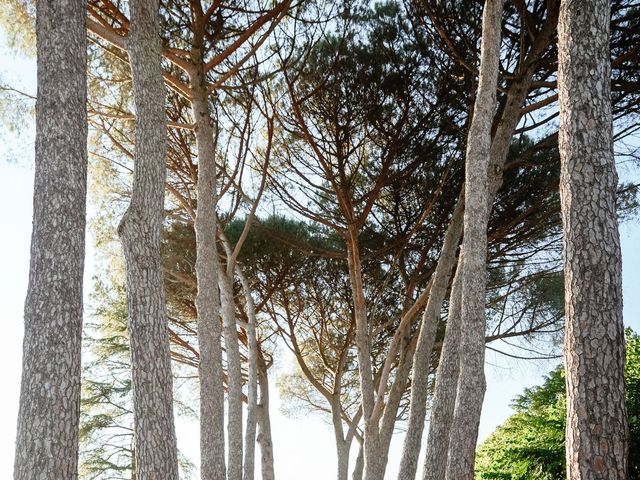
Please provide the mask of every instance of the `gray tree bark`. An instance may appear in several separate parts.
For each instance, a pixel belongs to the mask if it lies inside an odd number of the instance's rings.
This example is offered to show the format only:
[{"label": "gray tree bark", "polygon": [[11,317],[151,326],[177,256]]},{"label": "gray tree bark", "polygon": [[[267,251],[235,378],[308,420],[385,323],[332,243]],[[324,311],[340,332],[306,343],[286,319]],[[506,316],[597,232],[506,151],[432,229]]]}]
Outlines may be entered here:
[{"label": "gray tree bark", "polygon": [[491,129],[496,107],[496,94],[501,38],[502,0],[487,0],[484,6],[482,28],[481,56],[478,88],[468,137],[465,170],[465,198],[462,276],[462,318],[461,351],[465,352],[464,357],[460,357],[460,369],[458,389],[449,443],[456,446],[456,452],[449,455],[446,478],[450,480],[474,480],[475,451],[482,404],[486,387],[484,372],[485,332],[485,309],[487,228],[489,213],[489,191],[487,171],[490,163]]},{"label": "gray tree bark", "polygon": [[461,333],[461,267],[459,262],[451,289],[449,311],[445,335],[440,360],[436,374],[436,389],[432,405],[427,445],[423,473],[423,480],[440,480],[445,478],[450,439],[449,434],[454,412],[459,372],[459,341]]},{"label": "gray tree bark", "polygon": [[137,478],[141,480],[178,479],[178,464],[173,412],[172,377],[163,276],[160,253],[161,234],[164,214],[165,163],[167,148],[166,117],[164,107],[166,94],[162,75],[159,27],[159,4],[157,0],[134,0],[130,2],[131,26],[128,44],[136,112],[136,131],[133,184],[131,202],[118,227],[124,250],[131,353]]},{"label": "gray tree bark", "polygon": [[258,346],[256,330],[257,318],[256,320],[255,305],[251,293],[251,286],[240,265],[236,265],[236,270],[242,284],[245,298],[246,310],[248,321],[247,332],[248,354],[247,405],[247,416],[245,432],[244,474],[244,480],[253,480],[255,473],[255,451],[257,424],[257,400],[258,378]]},{"label": "gray tree bark", "polygon": [[381,459],[380,455],[381,451],[379,447],[380,439],[378,424],[372,418],[374,406],[374,385],[367,314],[359,252],[358,233],[354,226],[350,226],[346,240],[350,282],[353,298],[356,327],[356,344],[362,403],[364,427],[364,479],[369,480],[376,480],[385,476],[380,467]]},{"label": "gray tree bark", "polygon": [[[423,475],[424,480],[441,480],[445,475],[449,451],[449,436],[455,403],[459,366],[459,344],[460,328],[459,323],[450,324],[450,320],[460,321],[460,277],[459,273],[461,257],[452,289],[450,316],[441,355],[436,381]],[[495,196],[502,184],[502,173],[509,150],[514,131],[521,116],[520,112],[524,101],[528,93],[535,68],[535,61],[551,40],[556,30],[557,15],[555,11],[549,11],[546,23],[538,35],[522,65],[519,76],[512,82],[508,89],[504,109],[491,145],[490,163],[488,168],[489,188],[488,209],[492,206]],[[450,335],[449,329],[453,330]]]},{"label": "gray tree bark", "polygon": [[414,480],[416,474],[426,413],[427,392],[427,385],[431,355],[437,331],[442,305],[446,295],[449,282],[456,260],[456,253],[462,232],[464,212],[464,200],[462,194],[458,200],[447,230],[437,265],[435,270],[427,304],[423,316],[415,354],[413,361],[413,376],[411,389],[410,408],[407,431],[405,437],[398,478],[400,480]]},{"label": "gray tree bark", "polygon": [[224,390],[221,347],[222,327],[220,313],[220,297],[218,287],[218,267],[216,245],[216,208],[217,200],[214,132],[208,100],[207,85],[203,69],[202,58],[193,58],[194,64],[193,70],[190,74],[190,81],[193,93],[192,106],[196,129],[196,139],[198,160],[197,203],[195,224],[196,238],[196,274],[198,288],[196,298],[196,305],[198,316],[198,340],[200,352],[199,374],[200,388],[200,442],[201,464],[200,468],[202,480],[226,480],[224,421]]},{"label": "gray tree bark", "polygon": [[223,322],[223,335],[225,343],[227,366],[227,407],[228,411],[227,426],[228,447],[227,456],[227,480],[242,480],[243,468],[243,433],[242,422],[243,412],[241,358],[240,358],[232,279],[233,272],[225,271],[224,267],[219,267],[218,272]]},{"label": "gray tree bark", "polygon": [[558,26],[560,123],[559,142],[561,161],[560,189],[564,238],[565,298],[566,323],[564,357],[567,387],[567,420],[566,439],[567,475],[569,480],[627,479],[627,425],[623,376],[625,359],[624,336],[622,313],[621,256],[616,210],[617,175],[614,164],[610,94],[610,53],[609,40],[610,6],[607,0],[562,1]]},{"label": "gray tree bark", "polygon": [[258,384],[260,393],[257,406],[257,416],[259,431],[256,439],[261,448],[261,466],[262,480],[275,480],[274,467],[274,459],[269,410],[269,388],[267,366],[261,351],[258,349],[257,363],[258,361]]},{"label": "gray tree bark", "polygon": [[54,4],[49,2],[37,2],[37,83],[35,172],[29,282],[25,305],[22,375],[14,469],[14,480],[70,480],[77,478],[80,393],[81,343],[85,241],[87,149],[86,78],[86,0],[60,0]]}]

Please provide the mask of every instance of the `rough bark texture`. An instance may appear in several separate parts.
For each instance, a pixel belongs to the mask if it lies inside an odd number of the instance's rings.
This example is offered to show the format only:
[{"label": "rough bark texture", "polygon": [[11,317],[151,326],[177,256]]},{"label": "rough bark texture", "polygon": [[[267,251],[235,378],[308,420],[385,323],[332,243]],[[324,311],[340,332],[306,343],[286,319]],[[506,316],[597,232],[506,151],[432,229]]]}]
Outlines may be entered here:
[{"label": "rough bark texture", "polygon": [[605,0],[562,1],[559,23],[559,73],[561,181],[560,188],[564,234],[566,327],[564,356],[567,381],[567,419],[566,446],[568,479],[627,479],[627,430],[623,374],[625,353],[622,315],[621,260],[615,197],[617,182],[613,153],[610,96],[609,2]]},{"label": "rough bark texture", "polygon": [[14,470],[15,480],[64,480],[77,478],[82,316],[85,231],[87,151],[86,78],[86,2],[81,0],[61,0],[55,3],[37,2],[37,84],[35,173],[29,282],[24,313],[23,363]]},{"label": "rough bark texture", "polygon": [[195,65],[190,80],[193,92],[192,105],[196,129],[196,139],[198,159],[197,204],[195,224],[197,257],[196,262],[197,289],[196,304],[198,316],[198,340],[200,352],[199,374],[200,388],[200,445],[201,461],[200,470],[202,480],[222,480],[226,479],[224,423],[224,390],[222,364],[220,305],[215,239],[216,233],[216,173],[214,133],[208,101],[207,88],[201,59],[194,58]]},{"label": "rough bark texture", "polygon": [[450,429],[453,418],[456,397],[459,372],[459,342],[461,331],[461,267],[459,262],[451,289],[449,310],[444,341],[436,374],[436,387],[431,410],[431,420],[429,424],[429,428],[422,480],[442,480],[445,476],[449,451]]},{"label": "rough bark texture", "polygon": [[416,350],[413,361],[413,375],[410,402],[410,408],[407,431],[405,436],[402,455],[398,477],[399,480],[411,480],[415,478],[420,451],[426,413],[427,393],[427,385],[431,355],[437,331],[442,305],[446,295],[449,282],[456,259],[456,253],[462,232],[464,211],[464,201],[462,195],[457,203],[445,236],[439,259],[435,270],[427,304],[424,312]]},{"label": "rough bark texture", "polygon": [[253,480],[255,473],[255,452],[257,421],[257,395],[258,381],[257,377],[258,363],[258,347],[256,329],[256,320],[255,305],[251,293],[251,286],[240,266],[235,266],[243,287],[248,321],[247,331],[248,353],[247,406],[247,416],[245,432],[244,474],[244,480]]},{"label": "rough bark texture", "polygon": [[456,446],[456,452],[449,454],[446,479],[451,480],[473,480],[476,442],[486,383],[484,372],[485,332],[485,311],[487,228],[489,212],[489,191],[487,170],[489,165],[491,145],[491,128],[495,112],[502,11],[502,0],[487,0],[484,5],[479,83],[468,137],[465,170],[465,200],[462,275],[462,329],[460,349],[466,353],[460,360],[460,372],[456,402],[451,432],[450,443]]},{"label": "rough bark texture", "polygon": [[241,360],[240,358],[232,279],[231,275],[222,268],[218,269],[223,322],[223,335],[225,343],[227,370],[227,384],[228,388],[227,399],[228,416],[227,423],[228,448],[227,455],[227,480],[242,480],[243,468],[242,408],[243,409]]},{"label": "rough bark texture", "polygon": [[269,386],[267,372],[267,367],[264,359],[262,353],[258,350],[258,377],[260,394],[257,406],[257,417],[259,429],[257,440],[261,450],[261,466],[262,480],[275,480],[274,467],[274,459],[269,410]]},{"label": "rough bark texture", "polygon": [[136,111],[136,130],[133,185],[131,202],[118,227],[125,254],[127,298],[129,325],[137,466],[137,477],[141,480],[178,479],[177,451],[174,424],[171,365],[162,267],[160,253],[161,234],[164,215],[165,162],[167,147],[166,117],[164,109],[165,91],[161,67],[161,46],[159,32],[158,0],[134,0],[130,2],[131,28],[128,44]]}]

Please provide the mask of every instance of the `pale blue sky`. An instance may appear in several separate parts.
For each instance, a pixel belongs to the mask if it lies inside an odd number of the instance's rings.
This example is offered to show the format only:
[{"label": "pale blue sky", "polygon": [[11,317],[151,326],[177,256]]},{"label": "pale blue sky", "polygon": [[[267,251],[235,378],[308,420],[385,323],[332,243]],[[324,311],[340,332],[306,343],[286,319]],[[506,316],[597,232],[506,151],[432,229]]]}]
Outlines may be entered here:
[{"label": "pale blue sky", "polygon": [[[3,346],[0,350],[0,365],[4,366],[3,393],[0,397],[0,423],[4,428],[0,429],[0,478],[10,478],[12,474],[16,418],[19,393],[22,333],[22,310],[27,287],[31,222],[33,171],[33,131],[29,130],[13,134],[0,126],[0,205],[4,205],[0,233],[0,319],[3,325]],[[310,416],[295,420],[287,419],[279,412],[277,391],[274,378],[271,383],[273,400],[272,416],[277,476],[279,480],[292,480],[302,478],[310,480],[324,480],[335,476],[335,459],[333,437],[329,426],[320,418]],[[542,376],[560,361],[541,363],[507,361],[488,351],[487,360],[488,391],[485,400],[480,436],[484,438],[511,413],[510,400],[523,389],[541,383]],[[625,299],[625,322],[639,332],[640,292],[640,226],[636,221],[620,226],[623,251],[623,283]],[[9,53],[4,41],[0,41],[0,81],[35,95],[35,62]],[[198,429],[194,422],[178,421],[178,433],[181,450],[197,464]],[[399,434],[393,443],[389,463],[388,478],[395,478],[402,440]],[[86,278],[90,278],[94,263],[89,249]],[[631,172],[623,170],[621,176],[630,176]],[[283,357],[281,362],[286,369],[287,358]]]}]

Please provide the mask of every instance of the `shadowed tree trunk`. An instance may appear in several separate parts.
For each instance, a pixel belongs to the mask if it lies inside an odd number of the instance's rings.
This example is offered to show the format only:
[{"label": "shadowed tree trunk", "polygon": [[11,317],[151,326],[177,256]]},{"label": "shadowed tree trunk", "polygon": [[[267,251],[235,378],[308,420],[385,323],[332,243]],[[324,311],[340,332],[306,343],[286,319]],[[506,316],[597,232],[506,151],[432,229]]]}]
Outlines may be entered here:
[{"label": "shadowed tree trunk", "polygon": [[609,1],[603,0],[585,0],[580,2],[562,2],[558,27],[560,124],[559,143],[561,159],[560,191],[564,234],[565,301],[566,323],[564,357],[567,385],[567,424],[566,439],[567,475],[570,480],[612,479],[627,479],[627,426],[623,377],[625,353],[622,315],[621,256],[616,210],[617,175],[614,166],[610,93]]},{"label": "shadowed tree trunk", "polygon": [[132,374],[137,475],[140,480],[178,479],[177,449],[174,424],[171,365],[162,267],[160,253],[161,234],[164,215],[165,162],[167,149],[166,117],[164,108],[165,92],[161,66],[161,46],[159,32],[159,5],[157,0],[134,0],[130,2],[131,28],[128,44],[136,113],[134,172],[131,202],[118,227],[125,255],[127,297]]},{"label": "shadowed tree trunk", "polygon": [[86,2],[81,0],[61,0],[57,2],[37,2],[37,87],[35,172],[29,282],[24,313],[24,334],[22,375],[14,469],[14,479],[19,480],[69,480],[77,478],[80,399],[81,344],[85,242],[87,148],[86,33],[85,28]]},{"label": "shadowed tree trunk", "polygon": [[486,384],[484,372],[485,332],[485,311],[487,228],[489,213],[489,186],[487,170],[490,162],[491,144],[491,128],[495,112],[497,79],[500,54],[500,41],[502,10],[502,0],[487,0],[484,5],[479,83],[468,137],[465,170],[465,192],[464,235],[461,253],[462,303],[461,307],[462,329],[459,348],[466,353],[460,357],[460,369],[456,402],[449,443],[457,448],[449,453],[446,478],[450,480],[473,480],[476,442]]}]

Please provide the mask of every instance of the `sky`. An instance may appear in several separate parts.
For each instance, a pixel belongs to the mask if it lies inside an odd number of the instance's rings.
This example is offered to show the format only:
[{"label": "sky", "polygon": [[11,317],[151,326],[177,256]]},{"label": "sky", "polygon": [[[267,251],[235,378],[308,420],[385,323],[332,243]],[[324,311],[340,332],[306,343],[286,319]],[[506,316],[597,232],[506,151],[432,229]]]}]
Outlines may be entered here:
[{"label": "sky", "polygon": [[[3,326],[3,345],[0,349],[0,363],[3,367],[3,393],[0,397],[0,469],[0,478],[11,478],[20,384],[21,352],[23,329],[23,307],[27,289],[33,188],[33,125],[18,132],[11,132],[0,123],[0,204],[4,207],[0,222],[0,321]],[[294,419],[285,417],[279,410],[279,401],[275,379],[271,379],[272,408],[271,412],[277,480],[324,480],[335,476],[336,459],[331,428],[321,417],[309,415]],[[558,364],[560,360],[542,362],[506,361],[504,357],[488,352],[486,370],[488,383],[480,429],[480,440],[484,439],[513,412],[509,406],[512,399],[524,389],[541,383],[544,375]],[[621,225],[620,231],[623,255],[623,283],[625,324],[640,331],[640,225],[638,219]],[[0,83],[6,84],[35,96],[35,61],[10,53],[0,32]],[[198,463],[198,427],[196,422],[178,419],[177,428],[179,447],[193,462]],[[403,435],[397,434],[392,444],[387,478],[394,478],[398,467]],[[94,253],[89,236],[85,279],[90,279],[94,271]],[[631,178],[633,172],[624,166],[619,171],[621,178]],[[291,369],[286,356],[280,359],[280,371]],[[85,291],[91,283],[85,282]]]}]

